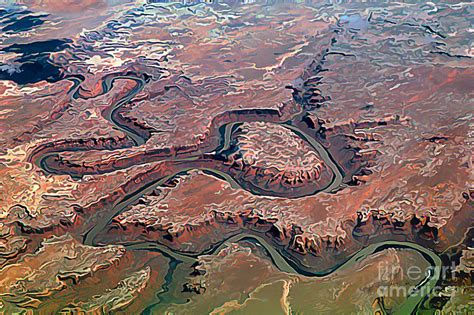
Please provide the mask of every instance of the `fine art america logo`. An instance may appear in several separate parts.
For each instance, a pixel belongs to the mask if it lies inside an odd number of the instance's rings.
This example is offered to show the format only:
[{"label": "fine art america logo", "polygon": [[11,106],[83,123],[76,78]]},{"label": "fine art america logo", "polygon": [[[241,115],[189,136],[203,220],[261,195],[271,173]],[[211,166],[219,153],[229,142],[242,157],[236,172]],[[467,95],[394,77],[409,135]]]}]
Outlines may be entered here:
[{"label": "fine art america logo", "polygon": [[[436,294],[442,291],[443,287],[439,286],[426,285],[430,281],[436,281],[437,278],[441,281],[455,279],[456,266],[454,261],[451,266],[429,266],[425,268],[416,265],[410,266],[406,269],[399,265],[394,265],[387,262],[382,262],[378,264],[378,281],[382,284],[377,290],[377,294],[380,296],[392,298],[405,298],[411,296],[426,296],[430,294]],[[436,277],[437,273],[440,277]]]}]

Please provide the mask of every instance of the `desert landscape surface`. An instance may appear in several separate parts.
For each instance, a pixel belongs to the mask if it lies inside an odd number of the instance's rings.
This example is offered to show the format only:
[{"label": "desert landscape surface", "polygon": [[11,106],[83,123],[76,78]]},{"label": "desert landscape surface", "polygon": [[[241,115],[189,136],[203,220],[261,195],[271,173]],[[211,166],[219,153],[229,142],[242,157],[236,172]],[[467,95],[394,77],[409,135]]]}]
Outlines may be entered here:
[{"label": "desert landscape surface", "polygon": [[444,314],[474,314],[473,290],[474,254],[474,183],[473,161],[474,127],[473,6],[468,2],[396,2],[242,1],[180,2],[132,0],[24,0],[0,5],[0,314]]}]

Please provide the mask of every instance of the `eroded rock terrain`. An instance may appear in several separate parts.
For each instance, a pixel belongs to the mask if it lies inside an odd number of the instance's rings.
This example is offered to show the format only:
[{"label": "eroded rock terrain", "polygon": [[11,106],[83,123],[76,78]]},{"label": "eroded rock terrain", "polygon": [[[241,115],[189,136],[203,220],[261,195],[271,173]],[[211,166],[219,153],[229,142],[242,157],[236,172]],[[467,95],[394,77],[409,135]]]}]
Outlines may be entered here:
[{"label": "eroded rock terrain", "polygon": [[[337,4],[251,1],[196,2],[118,1],[30,1],[0,6],[0,313],[165,313],[188,314],[240,312],[250,314],[341,312],[405,313],[422,311],[471,312],[474,193],[472,164],[473,128],[472,6],[468,3],[349,3]],[[413,268],[418,268],[423,276],[413,277]]]}]

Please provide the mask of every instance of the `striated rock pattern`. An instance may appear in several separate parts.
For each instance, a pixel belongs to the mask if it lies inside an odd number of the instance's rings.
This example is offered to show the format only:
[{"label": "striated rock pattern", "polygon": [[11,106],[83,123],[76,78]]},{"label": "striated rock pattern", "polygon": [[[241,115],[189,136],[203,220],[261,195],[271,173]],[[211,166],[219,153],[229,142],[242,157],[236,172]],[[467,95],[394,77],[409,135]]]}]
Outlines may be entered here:
[{"label": "striated rock pattern", "polygon": [[15,264],[9,265],[3,268],[0,272],[0,285],[1,291],[0,298],[3,303],[11,303],[20,306],[38,306],[43,298],[51,295],[53,291],[58,291],[64,288],[68,279],[78,282],[82,278],[89,276],[100,269],[109,267],[117,260],[123,256],[124,248],[119,246],[110,246],[102,248],[95,248],[83,245],[77,242],[69,235],[65,235],[60,237],[54,237],[43,242],[42,245],[34,255],[29,255],[25,256]]},{"label": "striated rock pattern", "polygon": [[289,130],[280,125],[255,122],[257,123],[245,123],[239,127],[240,131],[235,137],[235,145],[238,149],[229,156],[229,163],[241,173],[244,181],[249,180],[263,183],[264,189],[272,191],[312,185],[316,185],[322,189],[328,185],[333,176],[332,172],[325,164],[314,149],[302,139],[298,137]]},{"label": "striated rock pattern", "polygon": [[61,311],[66,312],[75,312],[98,313],[107,313],[119,311],[131,303],[145,287],[150,277],[150,268],[149,267],[136,272],[130,276],[120,281],[118,286],[99,296],[93,297],[90,301],[78,303],[78,306],[74,307],[69,307]]}]

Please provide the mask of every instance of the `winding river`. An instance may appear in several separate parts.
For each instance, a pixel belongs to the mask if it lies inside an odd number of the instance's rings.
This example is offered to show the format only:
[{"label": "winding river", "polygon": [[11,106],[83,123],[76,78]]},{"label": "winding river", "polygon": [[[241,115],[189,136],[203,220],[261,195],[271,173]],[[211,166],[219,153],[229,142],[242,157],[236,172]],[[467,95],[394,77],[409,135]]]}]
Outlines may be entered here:
[{"label": "winding river", "polygon": [[[347,270],[354,266],[359,261],[363,260],[376,253],[389,248],[414,250],[419,253],[430,264],[431,268],[429,273],[415,288],[411,294],[407,296],[406,300],[393,311],[393,314],[405,315],[414,313],[424,298],[425,294],[419,294],[419,292],[429,292],[433,289],[440,278],[441,272],[442,261],[435,253],[428,249],[415,243],[395,241],[385,241],[376,244],[372,244],[358,251],[343,263],[325,272],[309,273],[304,270],[304,275],[308,277],[315,277],[320,278],[329,276],[337,271]],[[272,246],[263,238],[256,235],[246,233],[242,233],[228,238],[219,245],[204,253],[192,255],[174,251],[164,245],[153,242],[142,242],[129,244],[125,246],[128,250],[143,250],[160,252],[174,261],[179,263],[183,262],[191,265],[197,261],[198,256],[217,253],[230,243],[235,243],[244,240],[249,240],[254,241],[263,246],[268,257],[279,270],[286,273],[298,275],[302,275],[301,270],[291,264],[289,258],[284,256]]]},{"label": "winding river", "polygon": [[[130,243],[125,246],[130,250],[146,250],[157,251],[162,253],[176,262],[194,263],[199,255],[218,253],[227,243],[249,240],[256,242],[263,246],[269,258],[278,269],[284,272],[312,277],[325,277],[337,271],[351,268],[357,262],[386,248],[406,249],[413,250],[421,254],[428,263],[433,267],[433,271],[420,283],[418,289],[428,293],[436,284],[440,277],[441,260],[435,253],[417,244],[408,242],[388,241],[369,245],[357,252],[344,262],[325,272],[315,273],[299,268],[297,263],[292,260],[290,256],[272,246],[262,237],[248,233],[240,233],[229,238],[205,252],[197,254],[182,253],[171,249],[164,245],[153,242]],[[230,175],[212,168],[199,167],[198,163],[192,163],[198,160],[198,156],[194,156],[183,159],[173,159],[173,161],[181,165],[177,171],[146,184],[140,187],[114,204],[110,208],[99,211],[88,218],[89,229],[83,233],[83,243],[89,245],[97,245],[95,241],[97,235],[106,229],[113,219],[141,197],[167,182],[174,177],[194,169],[201,169],[211,174],[224,179],[234,187],[242,187]],[[123,97],[111,108],[103,113],[105,118],[112,123],[114,127],[122,131],[138,146],[144,144],[146,140],[130,128],[120,123],[115,117],[119,109],[125,104],[129,102],[143,89],[145,81],[139,77],[128,75],[108,77],[103,83],[103,92],[107,93],[112,87],[115,80],[122,79],[128,79],[136,82],[135,87]],[[332,193],[343,184],[343,174],[329,152],[318,141],[290,123],[281,123],[281,125],[305,140],[321,157],[333,173],[333,179],[322,192]],[[230,148],[232,133],[243,121],[235,121],[221,127],[221,142],[215,152],[217,154]],[[424,296],[415,292],[407,298],[403,304],[397,309],[396,314],[408,314],[414,312]],[[35,164],[42,168],[46,173],[56,173],[48,168],[48,157],[61,152],[49,152],[36,159]],[[74,79],[74,91],[79,86],[78,79]],[[73,96],[77,98],[76,91]]]},{"label": "winding river", "polygon": [[143,90],[145,82],[142,78],[131,76],[116,76],[114,77],[108,78],[103,81],[103,94],[108,93],[112,88],[115,81],[119,79],[127,79],[135,81],[136,83],[135,87],[130,91],[116,103],[110,111],[105,111],[104,118],[111,122],[117,129],[125,133],[134,143],[137,146],[143,145],[145,143],[145,139],[144,139],[132,129],[127,126],[122,124],[117,120],[115,116],[120,108],[124,105],[130,102],[137,94]]}]

